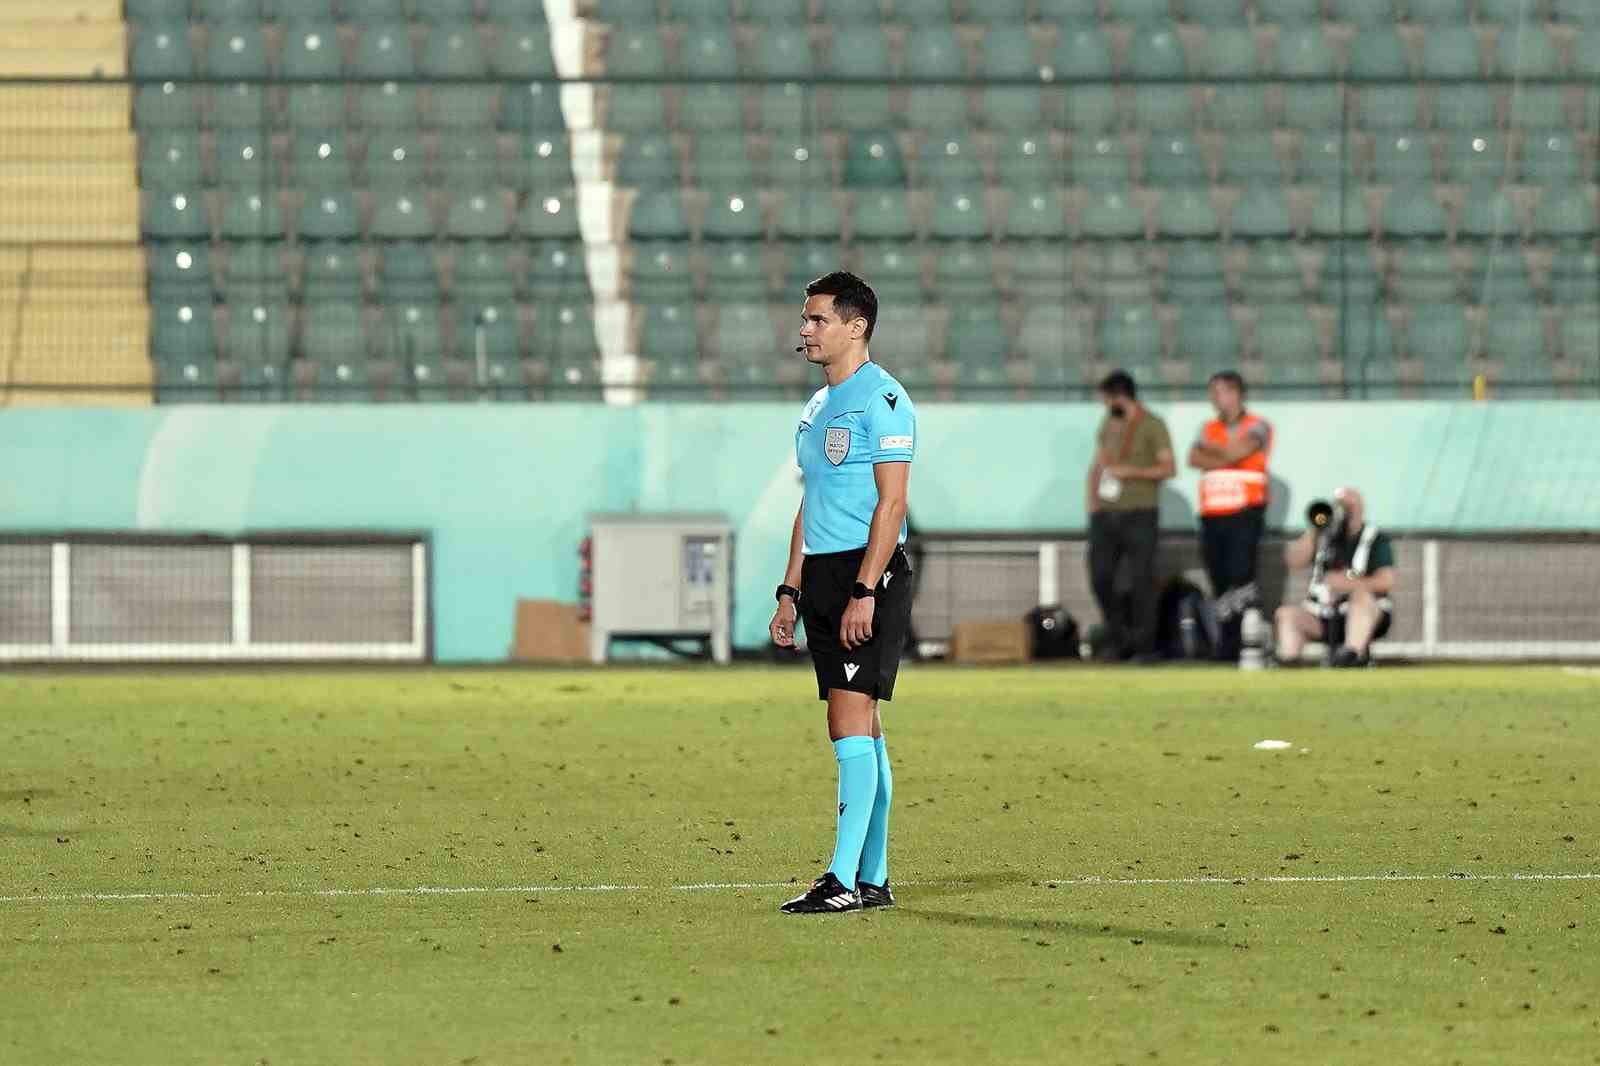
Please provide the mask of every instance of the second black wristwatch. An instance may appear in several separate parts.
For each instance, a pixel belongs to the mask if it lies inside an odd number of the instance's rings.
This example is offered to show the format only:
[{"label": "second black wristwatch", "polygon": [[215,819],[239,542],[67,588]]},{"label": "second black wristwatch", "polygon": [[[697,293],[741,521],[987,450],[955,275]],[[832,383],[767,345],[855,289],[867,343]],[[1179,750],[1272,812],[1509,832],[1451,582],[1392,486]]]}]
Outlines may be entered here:
[{"label": "second black wristwatch", "polygon": [[792,601],[798,604],[801,594],[799,589],[785,584],[780,584],[777,588],[775,594],[775,599],[780,600],[786,596],[790,597]]}]

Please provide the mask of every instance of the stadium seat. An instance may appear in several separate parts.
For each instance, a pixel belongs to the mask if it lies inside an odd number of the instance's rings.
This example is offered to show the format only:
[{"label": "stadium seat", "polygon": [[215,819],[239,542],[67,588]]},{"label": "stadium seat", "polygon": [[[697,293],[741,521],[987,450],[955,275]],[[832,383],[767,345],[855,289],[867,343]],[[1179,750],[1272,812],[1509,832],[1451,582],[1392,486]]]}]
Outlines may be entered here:
[{"label": "stadium seat", "polygon": [[1522,78],[1544,78],[1559,75],[1562,65],[1558,47],[1542,25],[1535,23],[1517,27],[1514,31],[1499,34],[1498,62],[1500,74]]},{"label": "stadium seat", "polygon": [[1227,297],[1225,272],[1217,241],[1204,240],[1200,241],[1179,241],[1166,246],[1164,285],[1166,299],[1174,303],[1191,304],[1207,301],[1224,301]]},{"label": "stadium seat", "polygon": [[551,240],[539,242],[530,253],[527,280],[528,292],[535,301],[544,302],[556,300],[588,299],[589,283],[581,242]]},{"label": "stadium seat", "polygon": [[1106,185],[1090,190],[1080,218],[1080,226],[1083,233],[1093,237],[1143,237],[1146,224],[1143,213],[1133,200],[1131,188]]},{"label": "stadium seat", "polygon": [[353,184],[354,164],[349,143],[342,130],[303,130],[295,132],[291,144],[291,157],[296,182],[299,186],[312,191],[333,188],[348,188]]},{"label": "stadium seat", "polygon": [[414,129],[420,124],[419,93],[415,87],[391,81],[380,84],[361,87],[356,96],[356,113],[360,125],[370,128],[399,129]]},{"label": "stadium seat", "polygon": [[995,286],[995,265],[991,245],[985,241],[952,241],[940,249],[935,259],[935,288],[942,299],[955,301],[997,303],[998,297]]},{"label": "stadium seat", "polygon": [[1392,21],[1395,16],[1395,6],[1392,0],[1329,0],[1329,15],[1336,20],[1363,25],[1368,25]]},{"label": "stadium seat", "polygon": [[361,309],[353,304],[329,302],[312,304],[306,308],[301,336],[301,355],[308,360],[333,365],[348,365],[364,363],[369,353],[369,341]]},{"label": "stadium seat", "polygon": [[1590,303],[1600,297],[1600,255],[1592,238],[1569,238],[1560,242],[1554,253],[1549,274],[1549,287],[1552,300],[1558,304],[1571,305]]},{"label": "stadium seat", "polygon": [[547,29],[541,21],[535,22],[501,23],[497,32],[491,33],[490,65],[494,73],[502,77],[516,79],[528,79],[545,76],[552,76],[556,73]]},{"label": "stadium seat", "polygon": [[1372,229],[1365,199],[1360,188],[1355,186],[1324,185],[1312,212],[1310,231],[1313,235],[1325,237],[1368,235]]},{"label": "stadium seat", "polygon": [[1591,366],[1600,365],[1600,314],[1596,314],[1592,306],[1579,313],[1570,314],[1563,317],[1561,328],[1561,345],[1563,356],[1569,364],[1579,364]]},{"label": "stadium seat", "polygon": [[270,74],[267,44],[259,25],[254,23],[235,23],[224,26],[213,26],[210,31],[206,66],[209,77],[233,80],[262,79]]},{"label": "stadium seat", "polygon": [[205,177],[200,143],[197,134],[187,131],[159,129],[143,136],[140,141],[139,177],[141,185],[147,188],[184,190],[201,187]]},{"label": "stadium seat", "polygon": [[1595,214],[1588,186],[1560,186],[1546,189],[1534,213],[1534,233],[1544,237],[1564,238],[1582,236],[1592,236],[1595,231]]},{"label": "stadium seat", "polygon": [[423,186],[395,181],[386,183],[375,194],[371,231],[372,236],[388,240],[420,240],[432,238],[435,231],[434,221]]},{"label": "stadium seat", "polygon": [[1064,239],[1067,234],[1065,211],[1055,187],[1046,185],[1027,189],[1013,189],[1007,213],[1005,231],[1010,237],[1026,239],[1039,238]]},{"label": "stadium seat", "polygon": [[308,194],[300,210],[297,232],[302,239],[317,240],[348,240],[356,238],[360,231],[354,195],[350,190],[322,189]]},{"label": "stadium seat", "polygon": [[366,288],[363,269],[354,244],[338,241],[328,241],[306,246],[301,282],[302,289],[301,296],[304,303],[360,303]]},{"label": "stadium seat", "polygon": [[448,236],[459,239],[496,238],[507,236],[510,230],[512,215],[500,190],[492,188],[469,188],[454,195],[448,209],[446,228]]},{"label": "stadium seat", "polygon": [[136,22],[179,22],[187,20],[191,14],[191,0],[127,0],[126,8],[128,17]]},{"label": "stadium seat", "polygon": [[1265,240],[1251,248],[1248,264],[1243,271],[1242,288],[1252,301],[1265,302],[1287,302],[1301,298],[1302,276],[1291,244],[1285,241]]},{"label": "stadium seat", "polygon": [[757,38],[754,51],[750,55],[750,67],[753,74],[775,78],[809,76],[814,68],[815,61],[809,37],[802,28],[792,25],[763,27]]},{"label": "stadium seat", "polygon": [[[768,282],[763,255],[763,245],[754,242],[724,241],[706,246],[704,250],[707,260],[707,278],[710,291],[730,299],[764,300],[767,296]],[[876,284],[879,275],[872,275]]]},{"label": "stadium seat", "polygon": [[1519,177],[1520,172],[1519,160],[1509,152],[1508,140],[1505,134],[1494,130],[1464,130],[1450,133],[1445,141],[1445,175],[1449,181],[1461,184],[1496,184]]},{"label": "stadium seat", "polygon": [[[577,199],[574,189],[534,190],[527,195],[517,217],[517,231],[521,236],[545,239],[573,239],[581,237],[577,214]],[[661,233],[660,236],[681,236],[686,234]]]},{"label": "stadium seat", "polygon": [[1425,29],[1423,38],[1421,72],[1424,76],[1436,78],[1471,78],[1485,72],[1485,65],[1477,32],[1464,22],[1459,24],[1430,26]]},{"label": "stadium seat", "polygon": [[1406,11],[1410,19],[1418,23],[1463,24],[1467,22],[1469,13],[1467,0],[1407,0]]},{"label": "stadium seat", "polygon": [[479,189],[496,183],[501,169],[497,137],[490,130],[441,132],[437,139],[437,168],[439,184],[450,190]]},{"label": "stadium seat", "polygon": [[[1078,22],[1063,25],[1058,35],[1058,40],[1048,63],[1058,78],[1109,81],[1114,73],[1111,45],[1100,26]],[[1116,97],[1109,85],[1075,85],[1063,95],[1067,126],[1081,130],[1106,130],[1116,122]]]},{"label": "stadium seat", "polygon": [[[420,52],[419,69],[424,76],[438,78],[459,78],[482,77],[489,72],[489,59],[482,38],[471,24],[445,23],[431,29]],[[426,7],[432,8],[435,0],[430,0]]]},{"label": "stadium seat", "polygon": [[1315,324],[1301,305],[1276,303],[1260,307],[1255,327],[1255,348],[1261,359],[1270,366],[1307,365],[1315,363],[1320,355],[1320,347]]},{"label": "stadium seat", "polygon": [[1398,264],[1393,273],[1393,290],[1402,301],[1413,303],[1437,303],[1454,301],[1461,296],[1449,248],[1441,242],[1423,239],[1401,242],[1395,248]]},{"label": "stadium seat", "polygon": [[1271,132],[1266,130],[1230,132],[1226,137],[1221,155],[1222,177],[1225,182],[1241,185],[1277,183],[1283,179],[1283,167]]},{"label": "stadium seat", "polygon": [[439,306],[428,301],[412,300],[393,303],[385,307],[384,321],[377,339],[377,349],[384,357],[397,361],[401,367],[409,367],[419,364],[437,364],[446,354]]},{"label": "stadium seat", "polygon": [[[930,232],[936,238],[980,238],[989,235],[989,221],[983,189],[978,186],[966,187],[956,186],[935,190],[931,210]],[[886,233],[881,236],[895,236]]]},{"label": "stadium seat", "polygon": [[1417,129],[1382,130],[1373,137],[1375,178],[1379,183],[1401,185],[1431,182],[1433,177],[1430,141],[1427,132]]},{"label": "stadium seat", "polygon": [[208,239],[210,232],[209,215],[203,195],[196,188],[187,190],[146,190],[143,194],[142,220],[143,231],[147,236],[158,239]]},{"label": "stadium seat", "polygon": [[233,189],[224,193],[219,232],[224,241],[247,240],[281,240],[286,234],[285,222],[276,191],[270,190]]},{"label": "stadium seat", "polygon": [[1134,371],[1136,378],[1153,376],[1147,370],[1163,357],[1162,328],[1154,307],[1147,305],[1123,305],[1108,308],[1103,317],[1100,329],[1100,352],[1106,362]]},{"label": "stadium seat", "polygon": [[507,85],[501,97],[501,125],[503,129],[519,131],[537,131],[563,128],[564,121],[559,102],[559,86],[532,82],[525,85]]},{"label": "stadium seat", "polygon": [[348,21],[357,24],[380,22],[392,22],[406,19],[410,14],[411,0],[339,0],[341,9]]},{"label": "stadium seat", "polygon": [[150,343],[151,358],[159,362],[176,363],[215,359],[215,349],[210,304],[163,304],[152,308]]},{"label": "stadium seat", "polygon": [[921,302],[923,284],[921,259],[914,244],[896,241],[875,241],[856,245],[859,264],[858,272],[863,276],[871,278],[874,288],[883,303],[895,301]]},{"label": "stadium seat", "polygon": [[135,37],[130,53],[130,73],[139,78],[173,78],[188,77],[196,72],[196,63],[192,45],[185,23],[160,23],[143,28]]},{"label": "stadium seat", "polygon": [[887,131],[857,131],[850,135],[845,157],[844,184],[851,186],[903,186],[906,180],[906,172],[900,149],[894,135]]},{"label": "stadium seat", "polygon": [[[691,246],[687,242],[662,240],[635,242],[629,266],[630,294],[634,302],[653,303],[676,303],[692,301],[694,297],[694,282],[690,261]],[[561,242],[546,242],[559,247]]]},{"label": "stadium seat", "polygon": [[1168,130],[1151,133],[1146,156],[1146,174],[1148,183],[1160,186],[1190,184],[1203,184],[1209,180],[1209,174],[1198,144],[1188,132],[1181,130]]},{"label": "stadium seat", "polygon": [[911,216],[911,203],[905,193],[894,189],[876,189],[861,193],[856,200],[852,233],[856,240],[907,240],[915,235],[916,228]]},{"label": "stadium seat", "polygon": [[415,54],[409,32],[403,23],[369,23],[360,29],[351,63],[351,72],[363,78],[380,78],[401,79],[413,76],[416,72]]},{"label": "stadium seat", "polygon": [[1528,182],[1549,186],[1563,185],[1584,180],[1582,155],[1579,147],[1565,129],[1525,129],[1522,134],[1522,156],[1523,172]]},{"label": "stadium seat", "polygon": [[1238,331],[1229,307],[1224,304],[1198,303],[1182,307],[1178,330],[1176,356],[1189,361],[1198,372],[1198,380],[1203,381],[1218,370],[1230,369],[1239,361],[1241,349]]},{"label": "stadium seat", "polygon": [[995,134],[994,155],[997,178],[1004,187],[1030,187],[1059,184],[1065,181],[1066,175],[1051,132],[1047,130],[1021,130]]},{"label": "stadium seat", "polygon": [[[1012,25],[992,25],[985,36],[979,68],[982,78],[1019,81],[1040,79],[1041,71],[1035,43],[1027,27],[1019,22]],[[1025,130],[1037,128],[1041,120],[1042,93],[1039,88],[1027,85],[990,85],[983,90],[981,112],[985,123],[994,129]]]},{"label": "stadium seat", "polygon": [[811,280],[839,268],[844,259],[841,246],[834,240],[828,237],[821,237],[800,243],[792,243],[782,247],[784,255],[782,291],[786,294],[800,292]]},{"label": "stadium seat", "polygon": [[1295,229],[1280,186],[1271,184],[1246,187],[1233,213],[1231,232],[1236,236],[1252,238],[1281,238],[1290,236]]},{"label": "stadium seat", "polygon": [[[225,342],[227,357],[241,365],[243,381],[248,384],[259,384],[266,380],[277,380],[290,358],[293,339],[293,315],[287,304],[274,301],[245,301],[229,305]],[[264,375],[259,372],[251,373],[251,368],[271,368],[279,373]]]},{"label": "stadium seat", "polygon": [[1430,186],[1411,186],[1397,189],[1390,196],[1384,210],[1383,228],[1386,233],[1405,237],[1416,236],[1437,237],[1445,234],[1447,222],[1443,209],[1433,195]]},{"label": "stadium seat", "polygon": [[1516,235],[1521,232],[1523,227],[1517,206],[1504,187],[1497,184],[1477,184],[1468,189],[1458,225],[1458,232],[1473,237]]},{"label": "stadium seat", "polygon": [[1013,296],[1029,305],[1039,300],[1057,302],[1066,298],[1071,282],[1071,260],[1068,245],[1060,241],[1025,241],[1011,243],[1008,247],[1012,265],[1012,282]]},{"label": "stadium seat", "polygon": [[1498,124],[1498,107],[1494,88],[1486,85],[1472,85],[1449,84],[1435,87],[1434,113],[1437,124],[1446,129],[1480,130],[1497,128]]},{"label": "stadium seat", "polygon": [[1508,118],[1512,125],[1527,127],[1552,127],[1565,125],[1567,119],[1564,89],[1559,86],[1549,85],[1526,84],[1518,86],[1509,93],[1508,108]]},{"label": "stadium seat", "polygon": [[678,165],[677,154],[669,137],[663,133],[637,133],[624,136],[617,164],[617,181],[623,185],[633,187],[650,187],[674,185],[678,178]]},{"label": "stadium seat", "polygon": [[1126,188],[1132,182],[1132,161],[1134,153],[1130,140],[1118,135],[1108,134],[1090,140],[1080,138],[1075,144],[1071,160],[1071,174],[1075,183],[1095,188]]},{"label": "stadium seat", "polygon": [[304,22],[327,23],[335,21],[338,14],[336,0],[271,0],[270,10],[273,16],[291,25]]},{"label": "stadium seat", "polygon": [[1169,186],[1163,190],[1157,216],[1157,231],[1165,237],[1189,238],[1216,236],[1221,226],[1207,187],[1203,185]]},{"label": "stadium seat", "polygon": [[1041,20],[1068,25],[1099,21],[1100,17],[1099,0],[1036,0],[1037,15]]},{"label": "stadium seat", "polygon": [[[1037,381],[1040,368],[1056,367],[1076,373],[1086,364],[1090,347],[1080,320],[1071,308],[1057,304],[1032,305],[1025,311],[1019,329],[1015,350],[1035,367]],[[1057,381],[1066,376],[1057,372]]]},{"label": "stadium seat", "polygon": [[760,239],[766,234],[766,222],[758,194],[752,187],[724,187],[707,191],[703,233],[708,239]]},{"label": "stadium seat", "polygon": [[515,299],[515,281],[505,242],[483,239],[473,239],[454,245],[453,268],[453,295],[461,306],[480,307],[492,305],[510,305]]},{"label": "stadium seat", "polygon": [[1107,19],[1136,23],[1145,23],[1166,24],[1170,18],[1171,11],[1167,0],[1106,0],[1105,10]]},{"label": "stadium seat", "polygon": [[[893,73],[888,40],[881,28],[873,24],[861,24],[851,27],[850,32],[833,34],[826,68],[841,78],[883,78]],[[830,90],[833,121],[844,128],[880,128],[892,125],[890,92],[886,87],[867,85],[838,85]]]},{"label": "stadium seat", "polygon": [[983,175],[978,145],[970,129],[955,129],[925,136],[918,157],[918,168],[923,183],[929,185],[961,184],[981,182]]},{"label": "stadium seat", "polygon": [[175,128],[192,131],[200,125],[201,101],[202,92],[197,86],[177,84],[169,81],[157,84],[140,85],[135,92],[133,113],[136,128],[140,130]]},{"label": "stadium seat", "polygon": [[380,288],[385,302],[419,301],[436,303],[441,291],[437,268],[432,248],[429,244],[410,240],[385,241],[382,247],[382,255]]},{"label": "stadium seat", "polygon": [[1536,366],[1547,362],[1544,325],[1536,307],[1530,303],[1498,307],[1485,317],[1483,351],[1486,358],[1503,362],[1509,365]]},{"label": "stadium seat", "polygon": [[516,136],[511,151],[501,160],[500,183],[521,193],[568,186],[573,180],[572,162],[566,136],[560,129]]}]

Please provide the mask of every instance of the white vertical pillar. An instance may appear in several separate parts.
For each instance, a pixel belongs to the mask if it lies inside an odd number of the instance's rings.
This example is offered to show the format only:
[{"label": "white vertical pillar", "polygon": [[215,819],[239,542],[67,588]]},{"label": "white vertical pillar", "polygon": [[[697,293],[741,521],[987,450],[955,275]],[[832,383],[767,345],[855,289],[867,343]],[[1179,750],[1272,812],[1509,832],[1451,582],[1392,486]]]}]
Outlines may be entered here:
[{"label": "white vertical pillar", "polygon": [[1039,544],[1039,580],[1038,605],[1057,605],[1061,603],[1059,566],[1060,556],[1060,543],[1047,541]]},{"label": "white vertical pillar", "polygon": [[64,653],[70,641],[71,582],[70,577],[70,545],[66,543],[53,543],[52,547],[51,566],[51,645],[53,651]]},{"label": "white vertical pillar", "polygon": [[412,545],[412,643],[418,660],[425,659],[428,653],[427,638],[427,614],[429,599],[429,581],[426,544],[419,542]]},{"label": "white vertical pillar", "polygon": [[236,543],[232,546],[232,642],[235,647],[249,646],[251,640],[251,622],[252,612],[251,589],[251,549],[248,544]]},{"label": "white vertical pillar", "polygon": [[1424,654],[1431,656],[1439,643],[1439,616],[1440,612],[1439,595],[1439,541],[1430,539],[1423,543],[1423,628],[1422,641],[1425,649]]}]

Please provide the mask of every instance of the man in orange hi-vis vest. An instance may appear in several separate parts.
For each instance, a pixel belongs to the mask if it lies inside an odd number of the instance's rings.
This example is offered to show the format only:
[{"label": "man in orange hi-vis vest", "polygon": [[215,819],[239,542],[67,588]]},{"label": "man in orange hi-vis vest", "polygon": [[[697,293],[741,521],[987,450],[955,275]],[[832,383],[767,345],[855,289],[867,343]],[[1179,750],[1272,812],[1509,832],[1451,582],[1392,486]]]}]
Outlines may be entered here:
[{"label": "man in orange hi-vis vest", "polygon": [[1257,584],[1258,550],[1264,529],[1268,492],[1268,461],[1272,445],[1271,424],[1245,410],[1246,386],[1238,373],[1228,370],[1211,376],[1207,392],[1218,417],[1206,423],[1188,455],[1188,466],[1200,470],[1199,505],[1202,555],[1214,596],[1220,636],[1216,658],[1230,661],[1239,659],[1241,623],[1245,612],[1260,605]]}]

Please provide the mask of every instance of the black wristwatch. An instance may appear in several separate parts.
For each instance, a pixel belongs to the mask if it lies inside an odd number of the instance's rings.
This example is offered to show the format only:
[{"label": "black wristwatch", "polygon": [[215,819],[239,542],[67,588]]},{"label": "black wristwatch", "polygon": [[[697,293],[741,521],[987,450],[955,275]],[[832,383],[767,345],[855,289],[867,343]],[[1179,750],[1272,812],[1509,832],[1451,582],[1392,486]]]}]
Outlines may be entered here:
[{"label": "black wristwatch", "polygon": [[876,593],[874,589],[859,581],[854,584],[851,596],[855,600],[872,598],[875,599]]},{"label": "black wristwatch", "polygon": [[799,589],[785,584],[780,584],[777,588],[775,594],[775,599],[780,601],[786,596],[790,597],[798,605],[801,594]]}]

